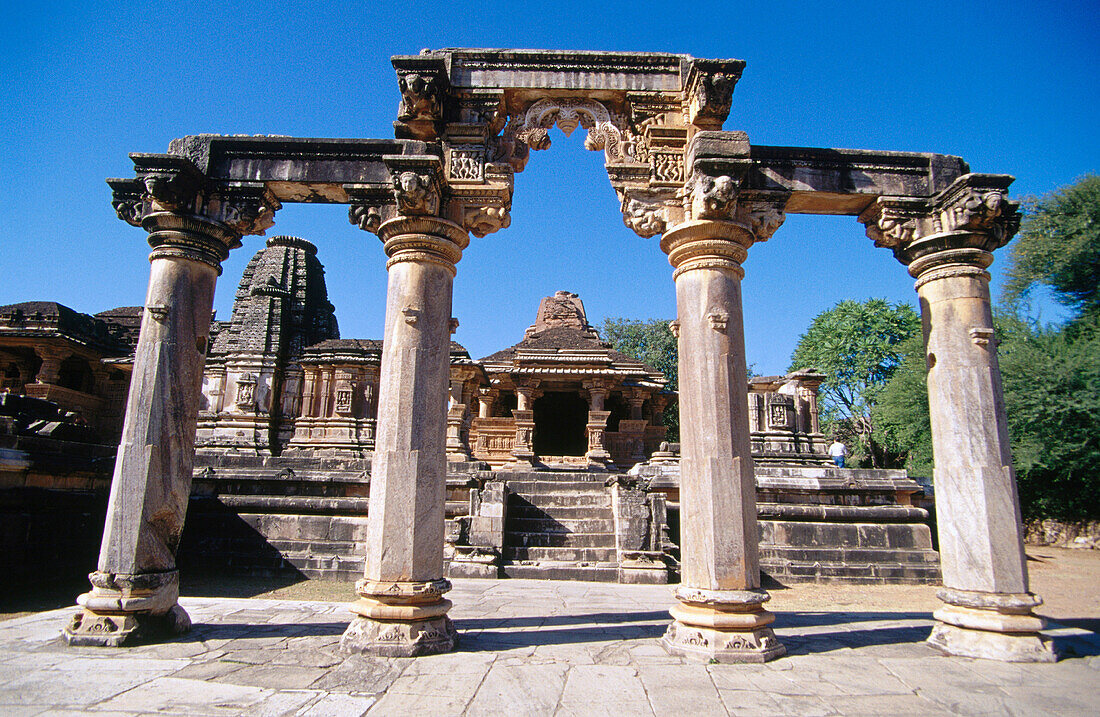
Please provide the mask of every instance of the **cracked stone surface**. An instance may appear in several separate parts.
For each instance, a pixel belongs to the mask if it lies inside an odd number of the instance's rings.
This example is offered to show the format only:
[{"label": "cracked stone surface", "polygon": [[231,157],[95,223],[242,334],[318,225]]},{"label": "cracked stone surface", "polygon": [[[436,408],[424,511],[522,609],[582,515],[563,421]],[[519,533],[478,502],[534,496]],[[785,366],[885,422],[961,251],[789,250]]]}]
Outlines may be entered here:
[{"label": "cracked stone surface", "polygon": [[762,665],[698,664],[669,655],[656,643],[670,620],[666,609],[673,603],[671,586],[516,580],[455,580],[453,616],[461,638],[457,652],[412,659],[344,655],[337,644],[351,616],[344,604],[286,600],[189,598],[180,600],[195,621],[193,632],[168,643],[127,648],[69,648],[59,634],[74,607],[0,622],[0,715],[92,714],[97,715],[181,714],[196,715],[378,715],[428,713],[442,715],[881,715],[947,715],[1086,714],[1100,712],[1100,636],[1054,623],[1047,632],[1066,654],[1057,664],[1012,664],[944,656],[922,643],[932,624],[930,613],[903,608],[856,612],[777,611],[776,633],[788,647],[790,656]]}]

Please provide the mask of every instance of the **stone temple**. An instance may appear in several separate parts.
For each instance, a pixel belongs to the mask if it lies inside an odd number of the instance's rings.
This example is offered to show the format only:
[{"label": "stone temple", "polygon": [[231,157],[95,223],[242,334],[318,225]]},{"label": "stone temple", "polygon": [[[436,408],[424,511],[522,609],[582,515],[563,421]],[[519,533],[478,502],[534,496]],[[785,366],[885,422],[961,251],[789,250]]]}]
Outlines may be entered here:
[{"label": "stone temple", "polygon": [[[546,451],[565,458],[575,444],[580,407],[567,384],[528,371],[545,368],[523,346],[497,376],[502,397],[508,373],[517,406],[512,410],[511,486],[475,467],[461,489],[452,459],[467,449],[478,371],[452,342],[451,294],[463,251],[473,237],[508,229],[513,187],[533,153],[550,148],[549,129],[587,132],[585,148],[601,152],[626,225],[669,257],[678,344],[681,430],[676,501],[653,486],[669,479],[668,455],[652,455],[634,474],[607,473],[608,506],[593,494],[583,499],[609,509],[619,579],[651,579],[665,568],[665,539],[658,529],[663,504],[678,503],[680,580],[663,645],[669,652],[702,660],[761,662],[783,655],[760,581],[768,534],[757,524],[762,511],[787,524],[812,515],[856,525],[867,516],[903,522],[916,509],[901,476],[861,486],[859,476],[803,465],[754,467],[752,421],[767,433],[786,425],[788,431],[814,426],[807,392],[815,378],[792,376],[750,405],[742,325],[742,280],[753,245],[776,235],[789,212],[854,216],[875,245],[891,252],[914,279],[923,314],[943,603],[928,643],[949,654],[1032,662],[1055,659],[1033,610],[1042,600],[1030,592],[988,293],[993,253],[1015,235],[1019,206],[1007,197],[1012,176],[973,172],[962,158],[943,154],[755,145],[744,132],[723,129],[745,62],[683,55],[452,48],[392,58],[401,97],[392,140],[193,135],[171,141],[166,152],[132,154],[134,176],[108,180],[118,217],[146,232],[153,252],[97,570],[66,633],[70,644],[110,645],[178,633],[190,625],[180,604],[177,560],[196,465],[206,470],[194,488],[249,504],[316,513],[296,491],[312,483],[306,465],[283,465],[273,478],[239,456],[252,440],[266,449],[285,438],[284,406],[265,416],[233,418],[299,379],[315,425],[299,441],[303,455],[314,452],[312,467],[340,472],[332,504],[352,507],[369,493],[365,535],[352,526],[328,539],[365,539],[345,649],[385,655],[420,655],[454,649],[456,632],[448,616],[446,572],[536,567],[557,563],[555,549],[589,550],[580,566],[598,570],[612,550],[605,546],[606,512],[587,534],[545,509],[563,503],[562,490],[586,492],[598,482],[561,470],[549,482],[535,459],[537,415],[567,417],[572,437]],[[232,338],[252,354],[238,361],[224,354],[223,382],[204,376],[212,344],[210,314],[221,263],[246,235],[264,234],[285,202],[347,204],[351,223],[378,236],[386,258],[388,281],[382,346],[331,344],[296,364],[290,337],[272,337],[285,358],[261,358],[245,333]],[[624,376],[628,417],[613,425],[614,390],[586,389],[585,466],[615,462],[606,437],[627,432],[631,458],[654,418],[654,388]],[[311,279],[264,273],[249,279],[248,295],[272,313]],[[852,531],[868,540],[919,553],[925,545],[890,545],[891,530]],[[345,459],[336,454],[355,443],[373,440],[371,457]],[[191,448],[199,440],[199,411],[233,407],[203,420],[203,452],[216,451],[212,460]],[[758,501],[758,470],[780,471]],[[507,533],[544,536],[509,548]],[[781,446],[785,435],[758,437],[760,447]],[[315,448],[307,444],[326,433],[338,444]],[[375,392],[371,348],[380,348]],[[297,324],[299,331],[324,331],[324,325]]]}]

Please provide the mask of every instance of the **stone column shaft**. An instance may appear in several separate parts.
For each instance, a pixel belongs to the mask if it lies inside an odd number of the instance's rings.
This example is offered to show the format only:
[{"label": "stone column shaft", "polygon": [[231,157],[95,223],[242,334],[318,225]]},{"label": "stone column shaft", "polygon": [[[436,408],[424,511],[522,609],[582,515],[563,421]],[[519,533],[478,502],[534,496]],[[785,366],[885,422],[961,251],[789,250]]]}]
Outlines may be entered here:
[{"label": "stone column shaft", "polygon": [[675,619],[661,642],[670,653],[725,662],[763,662],[786,653],[769,626],[775,617],[761,606],[770,596],[760,588],[754,473],[750,449],[741,289],[742,263],[755,237],[741,225],[730,221],[689,221],[668,231],[661,242],[673,265],[677,296],[681,430],[681,524],[682,582],[675,595],[679,601],[670,611]]},{"label": "stone column shaft", "polygon": [[441,596],[451,587],[444,577],[444,519],[446,466],[446,419],[450,366],[449,362],[452,286],[456,263],[468,241],[465,231],[451,222],[433,217],[397,217],[378,228],[389,259],[385,333],[380,375],[377,430],[371,480],[365,577],[355,586],[360,599],[350,607],[356,616],[342,638],[343,649],[387,656],[411,656],[449,651],[455,646],[456,632],[446,613],[452,604]]},{"label": "stone column shaft", "polygon": [[90,576],[93,589],[77,599],[83,610],[64,631],[69,644],[116,646],[159,635],[182,632],[190,626],[188,615],[177,605],[179,580],[174,557],[184,524],[191,483],[196,423],[216,279],[229,247],[239,245],[237,235],[223,225],[196,217],[161,212],[148,215],[143,222],[155,249],[151,257],[150,281],[138,342],[97,571]]},{"label": "stone column shaft", "polygon": [[1007,188],[1014,179],[1007,175],[965,174],[932,198],[878,198],[859,218],[876,244],[890,248],[915,279],[920,301],[928,371],[927,383],[935,468],[936,506],[943,584],[938,596],[946,605],[933,613],[937,621],[927,642],[948,654],[1011,661],[1055,661],[1052,643],[1039,633],[1045,622],[1031,611],[1043,601],[1029,591],[1020,515],[990,306],[988,266],[993,262],[992,251],[1005,244],[1019,226],[1018,204],[1007,200]]},{"label": "stone column shaft", "polygon": [[993,256],[974,252],[973,263],[951,263],[922,270],[929,260],[913,262],[910,270],[918,276],[918,288],[925,334],[928,390],[935,465],[936,506],[943,586],[939,596],[946,604],[934,613],[938,622],[928,642],[951,654],[1017,661],[1053,661],[1056,656],[1049,642],[1038,634],[1046,622],[1031,611],[1043,601],[1030,592],[1019,503],[1017,493],[992,320],[987,267]]}]

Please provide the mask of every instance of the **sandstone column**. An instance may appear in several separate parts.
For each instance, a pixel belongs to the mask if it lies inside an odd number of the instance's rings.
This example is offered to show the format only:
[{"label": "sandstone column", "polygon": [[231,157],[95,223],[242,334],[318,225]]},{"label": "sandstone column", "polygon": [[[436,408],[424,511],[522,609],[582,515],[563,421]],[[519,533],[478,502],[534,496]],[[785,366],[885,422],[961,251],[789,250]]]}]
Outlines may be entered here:
[{"label": "sandstone column", "polygon": [[97,570],[90,575],[92,590],[77,599],[83,609],[64,630],[68,644],[115,646],[188,630],[190,618],[177,603],[179,586],[175,555],[184,524],[191,482],[196,423],[216,279],[230,248],[240,245],[238,232],[223,223],[199,216],[168,211],[151,211],[142,220],[152,246],[150,280],[141,327]]},{"label": "sandstone column", "polygon": [[452,604],[442,596],[451,586],[444,578],[444,519],[446,464],[445,438],[448,391],[452,289],[455,266],[469,240],[465,230],[450,221],[432,216],[400,216],[382,223],[377,230],[389,258],[385,333],[381,366],[376,440],[371,480],[365,577],[355,585],[359,598],[350,608],[356,616],[340,642],[345,650],[388,656],[413,656],[453,650],[458,636],[446,613]]},{"label": "sandstone column", "polygon": [[1045,622],[1031,611],[1043,601],[1029,591],[1021,518],[1012,463],[990,305],[988,268],[993,259],[991,251],[1005,244],[1018,227],[1017,206],[1005,199],[1011,176],[970,174],[959,178],[924,208],[914,201],[880,199],[862,218],[876,243],[891,247],[915,278],[921,306],[928,368],[927,380],[934,453],[937,520],[944,588],[937,595],[946,604],[934,613],[937,622],[927,642],[948,654],[1012,661],[1052,661],[1056,658],[1050,641],[1038,634]]},{"label": "sandstone column", "polygon": [[674,620],[661,642],[670,653],[719,662],[764,662],[786,653],[770,628],[775,616],[762,607],[770,596],[760,588],[754,471],[750,453],[745,355],[742,318],[741,265],[756,237],[744,224],[726,220],[690,220],[665,232],[661,245],[674,267],[678,317],[681,436],[681,523],[682,581],[675,594],[679,603],[670,610]]}]

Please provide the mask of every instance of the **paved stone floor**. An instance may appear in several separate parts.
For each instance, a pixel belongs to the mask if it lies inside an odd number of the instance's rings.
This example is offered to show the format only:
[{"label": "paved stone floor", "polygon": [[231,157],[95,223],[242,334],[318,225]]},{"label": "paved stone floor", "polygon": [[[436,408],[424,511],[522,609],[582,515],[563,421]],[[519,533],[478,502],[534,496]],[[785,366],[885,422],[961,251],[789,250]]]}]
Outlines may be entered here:
[{"label": "paved stone floor", "polygon": [[775,630],[791,655],[766,665],[703,665],[668,656],[656,643],[669,619],[670,587],[565,582],[457,580],[450,596],[462,646],[456,653],[415,659],[390,659],[342,655],[336,648],[350,617],[343,604],[253,599],[183,598],[195,624],[193,632],[171,643],[123,649],[67,648],[58,633],[73,610],[56,610],[0,623],[0,711],[1,715],[131,714],[372,715],[790,715],[871,714],[1075,715],[1100,713],[1100,638],[1091,632],[1054,625],[1049,632],[1069,656],[1053,665],[1020,665],[946,657],[923,645],[931,617],[923,612],[780,612]]}]

